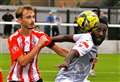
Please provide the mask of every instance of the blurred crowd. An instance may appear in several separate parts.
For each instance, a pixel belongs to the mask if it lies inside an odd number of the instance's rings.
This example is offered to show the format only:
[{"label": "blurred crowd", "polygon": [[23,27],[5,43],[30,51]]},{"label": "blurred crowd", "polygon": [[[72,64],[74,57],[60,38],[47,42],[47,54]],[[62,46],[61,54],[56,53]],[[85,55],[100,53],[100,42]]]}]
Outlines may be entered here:
[{"label": "blurred crowd", "polygon": [[[64,22],[62,21],[62,17],[60,17],[57,12],[57,11],[54,10],[50,10],[44,19],[45,21],[43,22],[50,23],[55,23],[58,25],[45,25],[44,28],[44,32],[50,36],[55,36],[60,35],[60,23]],[[2,38],[3,37],[4,38],[8,38],[11,34],[12,33],[14,32],[19,28],[21,27],[18,25],[5,24],[3,28]],[[17,21],[15,17],[14,18],[14,13],[11,13],[9,9],[7,9],[5,14],[2,15],[2,21],[8,22]],[[100,16],[101,16],[105,17],[105,20],[107,20],[106,16],[105,16],[104,12],[102,12],[97,10],[93,10],[94,12]],[[78,34],[79,32],[79,28],[74,27],[74,31],[73,29],[74,34]],[[76,16],[75,15],[73,22],[74,23],[76,23],[77,16],[78,18],[79,16],[80,15]],[[36,17],[36,23],[38,21],[37,18],[37,14]],[[39,31],[39,26],[37,26],[35,27],[38,28]]]},{"label": "blurred crowd", "polygon": [[[48,23],[56,23],[58,24],[53,26],[47,25],[45,25],[44,28],[44,32],[48,34],[50,36],[56,36],[60,34],[59,29],[59,25],[60,27],[59,23],[63,22],[62,21],[60,16],[58,16],[56,11],[49,11],[48,15],[45,17],[45,22]],[[13,32],[14,32],[19,28],[21,27],[18,25],[4,24],[2,37],[4,38],[8,38],[11,34]],[[2,21],[7,22],[17,21],[16,18],[15,18],[13,13],[11,13],[9,9],[7,9],[5,14],[2,15]],[[36,29],[38,27],[39,29],[39,26],[36,26]]]}]

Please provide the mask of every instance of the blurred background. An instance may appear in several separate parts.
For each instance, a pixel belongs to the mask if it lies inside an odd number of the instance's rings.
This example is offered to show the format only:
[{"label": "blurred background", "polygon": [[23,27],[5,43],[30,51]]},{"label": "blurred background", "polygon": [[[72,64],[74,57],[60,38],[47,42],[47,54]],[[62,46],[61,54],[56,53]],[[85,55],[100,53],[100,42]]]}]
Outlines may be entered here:
[{"label": "blurred background", "polygon": [[119,0],[108,0],[110,1],[106,0],[0,0],[0,5],[22,5],[29,4],[34,6],[38,6],[51,7],[112,7],[119,6],[120,2]]},{"label": "blurred background", "polygon": [[[56,22],[63,23],[74,23],[75,17],[78,16],[81,11],[86,10],[95,10],[100,17],[101,15],[106,17],[110,25],[111,24],[115,24],[110,27],[109,28],[107,33],[106,40],[103,44],[104,47],[102,47],[100,48],[100,52],[105,53],[119,53],[120,51],[120,41],[119,43],[120,37],[120,30],[119,26],[120,22],[120,0],[0,0],[0,21],[6,21],[3,19],[3,15],[9,11],[13,16],[14,17],[10,18],[12,17],[6,18],[11,20],[7,20],[8,21],[16,21],[16,19],[14,15],[14,13],[17,7],[24,5],[32,5],[36,10],[36,22],[42,22],[40,23],[48,22],[46,18],[50,13],[51,11],[53,15],[58,16],[59,16],[60,20]],[[0,50],[2,52],[6,52],[8,51],[6,47],[3,47],[3,45],[7,45],[4,40],[12,33],[16,31],[18,29],[17,25],[12,24],[12,27],[10,28],[10,32],[5,33],[5,24],[0,24],[0,37],[1,35]],[[76,33],[74,26],[62,26],[58,25],[57,28],[58,31],[54,34],[55,33],[50,32],[49,35],[53,35],[58,34],[56,35],[63,34],[71,34]],[[46,26],[42,26],[37,26],[39,30],[45,31]],[[106,45],[109,45],[110,43],[111,45],[109,49],[108,49]],[[114,44],[111,44],[112,42]],[[118,25],[117,27],[115,26]],[[107,52],[106,50],[107,48]]]},{"label": "blurred background", "polygon": [[[53,26],[39,25],[35,26],[40,30],[46,32],[47,34],[51,36],[62,35],[77,33],[77,29],[73,26],[61,26],[60,23],[69,23],[71,24],[75,22],[75,18],[84,10],[92,10],[96,12],[97,12],[98,16],[103,16],[108,20],[109,26],[105,40],[99,48],[98,47],[99,60],[96,67],[96,72],[97,76],[95,77],[89,77],[89,79],[93,82],[120,82],[120,33],[120,0],[0,0],[0,68],[2,69],[3,77],[4,82],[6,82],[6,79],[9,71],[10,63],[11,62],[7,44],[7,38],[18,29],[19,29],[19,25],[11,24],[13,25],[6,25],[1,22],[15,22],[16,20],[15,15],[15,11],[19,6],[28,5],[32,5],[36,10],[36,22],[39,23],[57,23],[58,25],[53,27]],[[42,53],[39,57],[39,62],[38,60],[40,71],[41,69],[42,76],[45,82],[53,82],[58,70],[56,66],[57,65],[63,62],[63,59],[55,54],[54,52],[47,48],[43,48],[41,52]],[[65,48],[69,48],[69,49],[75,44],[71,43],[57,43],[61,46]],[[54,22],[54,20],[48,21],[49,16],[53,16],[56,18]],[[48,30],[49,26],[51,28]],[[52,28],[56,28],[52,30],[51,31]]]}]

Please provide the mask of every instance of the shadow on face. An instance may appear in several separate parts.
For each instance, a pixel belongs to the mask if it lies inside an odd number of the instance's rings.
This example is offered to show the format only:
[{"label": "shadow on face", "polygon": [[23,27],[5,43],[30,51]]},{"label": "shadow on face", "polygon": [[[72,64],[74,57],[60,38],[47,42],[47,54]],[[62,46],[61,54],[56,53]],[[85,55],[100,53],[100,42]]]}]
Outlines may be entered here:
[{"label": "shadow on face", "polygon": [[108,28],[106,24],[100,23],[96,29],[96,31],[95,29],[93,33],[92,31],[92,38],[95,45],[99,45],[104,41],[106,34],[107,28]]}]

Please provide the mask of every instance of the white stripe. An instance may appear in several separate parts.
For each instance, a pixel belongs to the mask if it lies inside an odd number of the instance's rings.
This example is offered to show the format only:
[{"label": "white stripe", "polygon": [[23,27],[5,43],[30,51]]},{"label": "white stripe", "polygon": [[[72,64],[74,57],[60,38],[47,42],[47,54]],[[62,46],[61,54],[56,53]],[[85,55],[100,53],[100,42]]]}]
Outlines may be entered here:
[{"label": "white stripe", "polygon": [[26,52],[30,51],[30,36],[26,36],[25,39],[25,41],[24,52]]},{"label": "white stripe", "polygon": [[8,70],[0,70],[2,71],[9,71],[9,75],[8,74],[7,80],[10,76],[11,78],[10,74],[14,68],[14,65],[15,63],[11,66],[10,71]]},{"label": "white stripe", "polygon": [[35,64],[37,56],[37,54],[34,58],[34,60],[32,64],[32,68],[34,71],[33,70],[33,75],[32,75],[35,81],[39,80],[39,77],[38,72],[36,66],[36,62]]},{"label": "white stripe", "polygon": [[17,81],[19,78],[17,78],[17,74],[16,76],[18,69],[17,71],[18,65],[18,64],[17,62],[13,72],[12,79],[13,80]]},{"label": "white stripe", "polygon": [[29,79],[28,72],[30,64],[27,65],[27,66],[23,68],[23,75],[22,73],[24,81],[25,82],[29,82]]}]

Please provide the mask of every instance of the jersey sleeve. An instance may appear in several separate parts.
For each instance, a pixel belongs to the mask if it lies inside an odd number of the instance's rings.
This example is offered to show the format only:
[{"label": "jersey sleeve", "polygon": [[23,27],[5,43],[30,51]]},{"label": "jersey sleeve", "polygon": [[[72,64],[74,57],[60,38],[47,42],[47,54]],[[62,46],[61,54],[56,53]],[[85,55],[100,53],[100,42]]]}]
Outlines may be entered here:
[{"label": "jersey sleeve", "polygon": [[44,33],[44,32],[33,30],[33,32],[35,35],[36,36],[40,39],[42,36],[46,37],[48,40],[42,47],[48,46],[51,42],[52,41],[51,37]]},{"label": "jersey sleeve", "polygon": [[73,36],[73,40],[76,41],[78,41],[81,36],[83,35],[81,34],[74,34]]},{"label": "jersey sleeve", "polygon": [[78,42],[77,41],[77,45],[76,43],[75,46],[71,49],[77,50],[80,56],[82,56],[86,54],[91,50],[93,45],[92,41],[82,40]]},{"label": "jersey sleeve", "polygon": [[42,47],[48,46],[51,42],[52,41],[51,37],[46,34],[43,32],[36,32],[36,36],[37,35],[39,39],[43,36],[47,38],[48,40]]},{"label": "jersey sleeve", "polygon": [[11,56],[12,62],[16,60],[23,52],[22,48],[20,48],[16,40],[12,39],[10,39],[12,40],[8,39],[8,48],[10,52]]},{"label": "jersey sleeve", "polygon": [[51,42],[52,41],[51,37],[50,37],[46,34],[45,33],[41,36],[45,36],[48,40],[43,46],[43,47],[48,46]]}]

